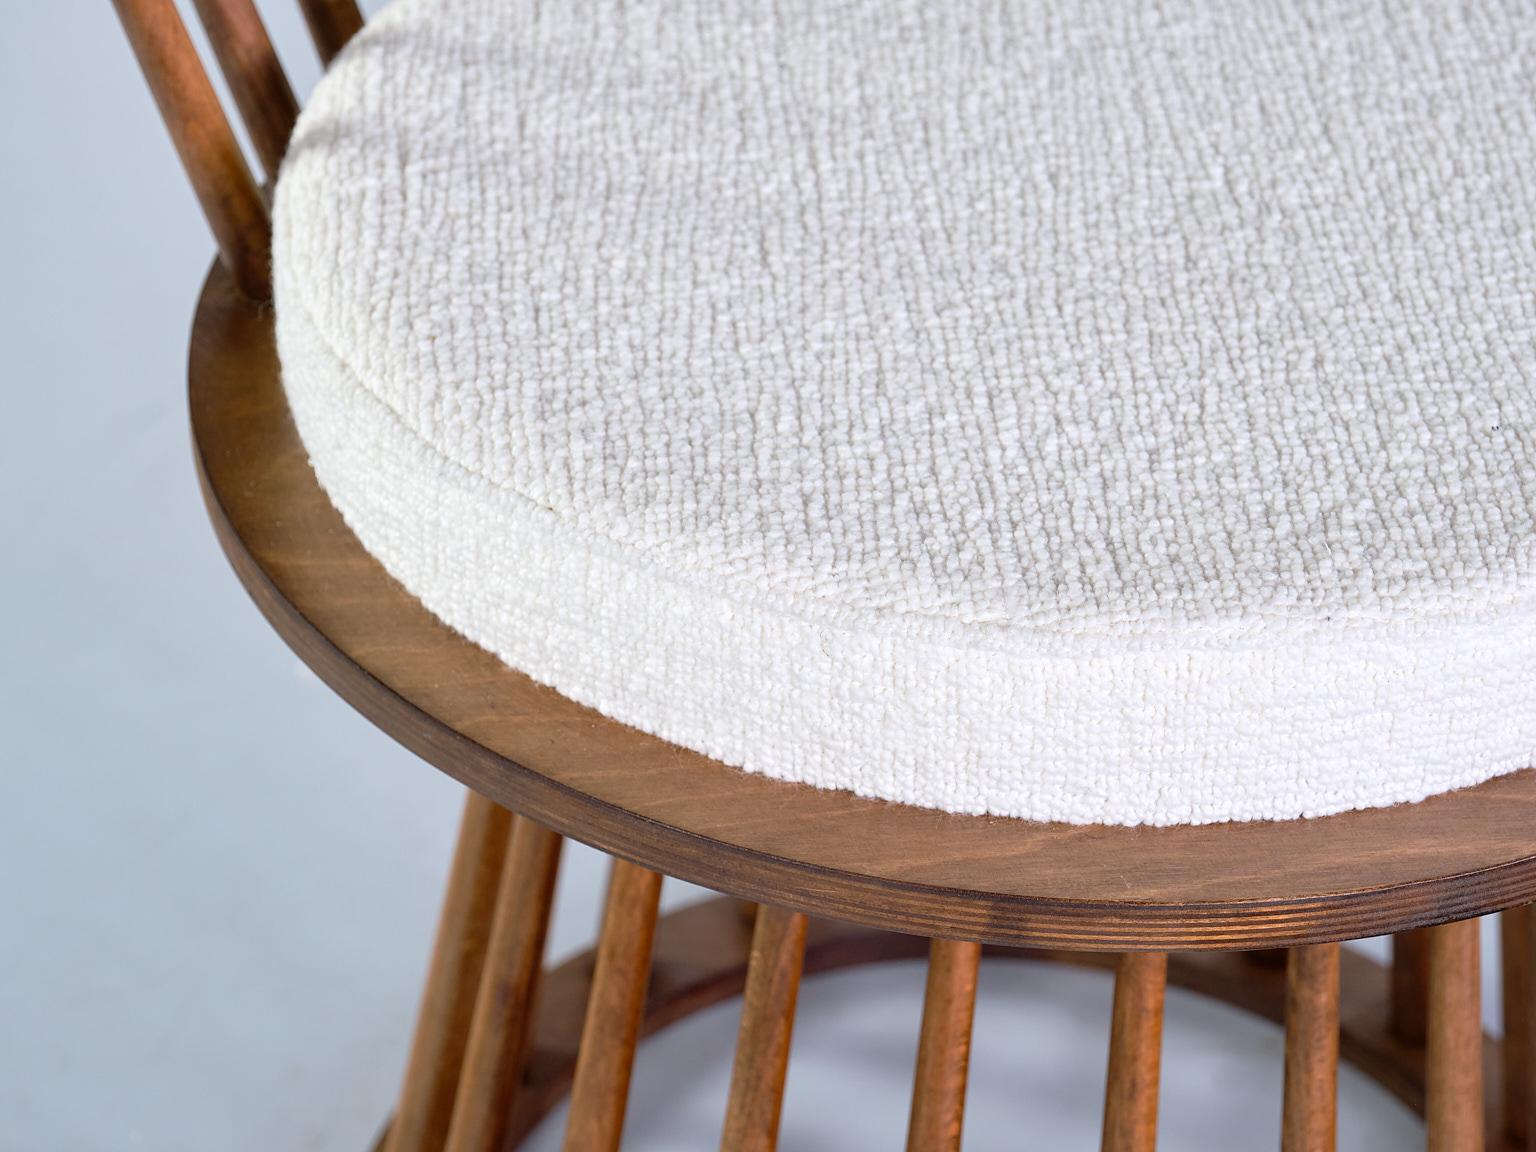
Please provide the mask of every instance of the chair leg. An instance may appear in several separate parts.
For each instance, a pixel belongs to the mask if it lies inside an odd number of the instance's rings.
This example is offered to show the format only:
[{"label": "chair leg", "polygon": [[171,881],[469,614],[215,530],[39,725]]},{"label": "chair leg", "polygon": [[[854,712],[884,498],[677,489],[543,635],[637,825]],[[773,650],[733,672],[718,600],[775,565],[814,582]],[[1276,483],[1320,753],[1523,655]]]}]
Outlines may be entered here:
[{"label": "chair leg", "polygon": [[776,1146],[807,928],[805,915],[762,904],[757,913],[725,1124],[721,1142],[721,1152],[772,1152]]},{"label": "chair leg", "polygon": [[540,977],[563,838],[526,818],[516,817],[499,888],[498,903],[474,1010],[446,1144],[447,1152],[500,1152],[521,1078]]},{"label": "chair leg", "polygon": [[1426,1065],[1426,1116],[1429,1152],[1484,1152],[1484,1112],[1482,1084],[1482,1039],[1479,985],[1479,922],[1475,919],[1437,926],[1429,931],[1429,999]]},{"label": "chair leg", "polygon": [[487,946],[512,820],[511,813],[472,791],[467,798],[413,1042],[397,1110],[383,1152],[441,1152],[445,1144]]},{"label": "chair leg", "polygon": [[1168,956],[1164,953],[1126,953],[1119,958],[1116,971],[1102,1140],[1102,1152],[1152,1152],[1156,1145],[1161,1046]]},{"label": "chair leg", "polygon": [[1504,1037],[1503,1042],[1503,1118],[1505,1134],[1515,1148],[1536,1152],[1536,987],[1536,905],[1528,905],[1503,911],[1500,918]]},{"label": "chair leg", "polygon": [[1340,945],[1331,943],[1292,949],[1287,969],[1285,1004],[1286,1030],[1282,1152],[1334,1152],[1336,1145],[1336,1111],[1339,1022]]},{"label": "chair leg", "polygon": [[644,1010],[662,876],[625,860],[614,861],[599,946],[572,1089],[564,1147],[567,1152],[616,1152],[620,1144],[632,1067]]},{"label": "chair leg", "polygon": [[977,943],[935,939],[931,944],[924,1007],[907,1144],[908,1152],[957,1152],[960,1146],[975,997],[981,949]]}]

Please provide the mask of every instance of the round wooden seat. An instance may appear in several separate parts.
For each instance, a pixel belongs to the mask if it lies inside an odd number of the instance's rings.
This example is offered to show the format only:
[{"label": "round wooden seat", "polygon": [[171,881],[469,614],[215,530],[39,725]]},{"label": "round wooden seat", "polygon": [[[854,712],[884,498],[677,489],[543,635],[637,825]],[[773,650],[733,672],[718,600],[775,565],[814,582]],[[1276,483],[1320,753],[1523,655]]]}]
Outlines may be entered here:
[{"label": "round wooden seat", "polygon": [[[614,722],[534,683],[444,626],[391,579],[348,530],[315,481],[280,388],[270,309],[245,299],[219,264],[206,281],[193,326],[189,395],[194,449],[206,504],[223,549],[258,607],[305,662],[376,725],[475,792],[562,833],[644,866],[635,879],[665,874],[843,922],[806,934],[804,915],[759,922],[777,948],[767,959],[795,973],[922,954],[924,935],[1049,951],[1003,952],[1086,964],[1102,952],[1273,948],[1407,930],[1520,905],[1536,897],[1536,771],[1527,770],[1419,803],[1310,820],[1171,827],[1074,826],[939,813],[747,775]],[[1422,1112],[1429,1106],[1425,1075],[1427,940],[1411,932],[1394,973],[1354,957],[1339,971],[1337,945],[1296,949],[1289,983],[1272,967],[1190,957],[1149,971],[1126,956],[1116,1042],[1154,1062],[1150,1130],[1146,1092],[1109,1109],[1105,1147],[1139,1148],[1155,1129],[1156,1032],[1136,1027],[1160,1016],[1163,979],[1285,1022],[1293,997],[1324,990],[1309,1019],[1313,1042],[1336,1047]],[[749,987],[755,953],[747,920],[724,908],[701,908],[653,922],[655,960],[644,1008],[630,1008],[637,1035]],[[548,975],[546,999],[523,1039],[502,1047],[516,1054],[521,1091],[479,1083],[495,1103],[473,1113],[496,1139],[521,1139],[570,1087],[577,1070],[595,957],[584,957]],[[475,887],[444,911],[448,952],[499,902],[517,962],[529,964],[526,876],[511,865],[498,886],[494,835],[467,815],[455,888]],[[416,1056],[420,1124],[390,1148],[437,1147],[462,1091],[455,1062],[469,1042],[463,1027],[425,1016]],[[1311,1147],[1333,1086],[1327,1067],[1288,1116],[1300,1148]],[[967,1031],[978,950],[960,944],[961,1020],[925,1019],[924,1039]],[[433,981],[458,994],[460,1017],[469,1012],[481,971],[440,968]],[[530,847],[546,911],[558,840]],[[1488,1104],[1494,1126],[1525,1098],[1515,1081]],[[959,1112],[920,1095],[914,1125]],[[747,1148],[755,1117],[734,1107],[729,1122]],[[1524,915],[1509,943],[1517,964],[1525,955]],[[654,919],[654,883],[638,907]],[[783,988],[767,1008],[784,1018]]]},{"label": "round wooden seat", "polygon": [[848,920],[915,932],[1030,946],[1105,949],[1249,948],[1371,935],[1480,914],[1536,898],[1536,771],[1528,770],[1417,804],[1290,822],[1167,827],[1087,827],[950,815],[750,776],[615,723],[529,680],[446,628],[392,580],[349,533],[313,477],[280,388],[269,313],[242,300],[223,271],[215,268],[201,299],[193,336],[190,395],[194,438],[210,514],[235,568],[268,619],[317,673],[375,723],[441,769],[502,804],[603,850],[687,880]]},{"label": "round wooden seat", "polygon": [[[1336,1061],[1349,1059],[1426,1116],[1432,1150],[1536,1150],[1536,828],[1536,769],[1410,804],[1300,821],[1167,827],[1045,824],[916,808],[752,776],[619,724],[540,686],[448,629],[393,580],[352,535],[314,478],[279,379],[270,296],[268,210],[170,0],[115,0],[222,250],[199,300],[192,337],[189,397],[195,460],[213,526],[240,579],[268,620],[310,667],[382,730],[471,789],[399,1108],[382,1145],[390,1152],[506,1152],[569,1090],[568,1150],[616,1150],[639,1037],[737,992],[744,1006],[721,1148],[767,1152],[774,1147],[800,973],[926,953],[929,958],[908,1148],[959,1150],[978,962],[987,955],[1110,967],[1116,974],[1102,1145],[1109,1152],[1150,1152],[1155,1147],[1163,988],[1172,982],[1285,1024],[1283,1148],[1290,1152],[1334,1147]],[[251,0],[197,0],[268,176],[274,176],[298,110]],[[600,941],[591,953],[544,972],[544,942],[564,835],[615,856]],[[1505,1040],[1481,1034],[1477,915],[1501,911]],[[328,61],[362,24],[353,0],[303,0],[322,57]],[[659,917],[663,875],[714,887],[727,897]],[[1391,966],[1341,952],[1337,941],[1393,932]]]},{"label": "round wooden seat", "polygon": [[[1432,4],[1352,14],[1350,0],[1321,0],[1305,22],[1262,7],[1169,21],[1162,14],[1032,0],[1001,20],[991,0],[890,0],[830,9],[818,0],[510,9],[500,0],[412,0],[384,12],[310,94],[274,188],[272,269],[283,387],[319,483],[366,550],[446,624],[539,682],[629,725],[754,774],[949,812],[1088,824],[1161,825],[1292,819],[1421,800],[1536,763],[1536,708],[1525,679],[1536,654],[1536,408],[1526,303],[1536,247],[1496,223],[1533,215],[1536,123],[1495,111],[1522,103],[1535,74],[1486,64],[1486,45],[1516,37],[1506,13],[1465,21]],[[1322,29],[1342,20],[1362,50],[1342,55]]]}]

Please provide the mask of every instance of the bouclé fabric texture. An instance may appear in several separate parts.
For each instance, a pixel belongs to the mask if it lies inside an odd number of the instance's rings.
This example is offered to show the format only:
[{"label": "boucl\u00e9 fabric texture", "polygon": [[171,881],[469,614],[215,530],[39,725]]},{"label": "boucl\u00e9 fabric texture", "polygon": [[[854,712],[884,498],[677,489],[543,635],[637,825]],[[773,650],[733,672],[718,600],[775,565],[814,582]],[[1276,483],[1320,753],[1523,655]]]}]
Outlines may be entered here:
[{"label": "boucl\u00e9 fabric texture", "polygon": [[1040,0],[400,0],[367,26],[322,81],[302,117],[275,194],[277,325],[285,387],[318,478],[368,551],[444,622],[518,669],[609,716],[754,773],[956,812],[1118,825],[1297,818],[1417,799],[1536,763],[1536,23],[1525,3]]}]

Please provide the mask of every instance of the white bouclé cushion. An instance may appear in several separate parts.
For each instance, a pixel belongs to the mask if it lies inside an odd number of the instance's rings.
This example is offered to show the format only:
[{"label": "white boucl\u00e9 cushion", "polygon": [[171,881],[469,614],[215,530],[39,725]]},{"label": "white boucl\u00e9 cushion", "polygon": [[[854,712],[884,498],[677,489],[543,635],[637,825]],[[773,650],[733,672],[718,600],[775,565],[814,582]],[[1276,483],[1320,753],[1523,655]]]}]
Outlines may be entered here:
[{"label": "white boucl\u00e9 cushion", "polygon": [[520,670],[611,717],[755,773],[943,809],[1077,822],[1166,823],[1297,817],[1420,798],[1536,763],[1536,24],[1526,3],[993,0],[399,0],[347,48],[305,110],[276,192],[277,328],[286,390],[319,480],[369,552],[446,623]]}]

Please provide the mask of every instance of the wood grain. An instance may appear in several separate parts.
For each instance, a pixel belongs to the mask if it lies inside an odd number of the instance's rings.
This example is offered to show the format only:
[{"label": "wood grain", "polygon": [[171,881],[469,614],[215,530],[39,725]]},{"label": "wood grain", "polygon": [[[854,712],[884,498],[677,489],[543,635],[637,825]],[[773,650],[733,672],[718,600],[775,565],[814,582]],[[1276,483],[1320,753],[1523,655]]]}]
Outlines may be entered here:
[{"label": "wood grain", "polygon": [[1102,1140],[1102,1152],[1154,1152],[1157,1141],[1158,1105],[1164,1006],[1168,959],[1164,953],[1127,953],[1117,963],[1111,1027]]},{"label": "wood grain", "polygon": [[269,181],[275,179],[300,109],[254,0],[194,0],[195,8],[205,28],[233,98]]},{"label": "wood grain", "polygon": [[621,860],[614,863],[573,1085],[564,1145],[566,1152],[615,1152],[619,1149],[635,1051],[642,1026],[662,878],[659,874]]},{"label": "wood grain", "polygon": [[775,1152],[808,924],[805,915],[762,904],[757,912],[742,1012],[720,1152]]},{"label": "wood grain", "polygon": [[540,978],[562,843],[560,836],[525,818],[516,817],[502,873],[495,912],[446,1142],[447,1152],[500,1152],[521,1079]]},{"label": "wood grain", "polygon": [[1484,1152],[1483,1045],[1480,1010],[1479,925],[1475,919],[1438,926],[1429,933],[1429,1000],[1426,1069],[1426,1118],[1429,1152]]},{"label": "wood grain", "polygon": [[364,19],[355,0],[298,0],[322,64],[328,66],[363,25]]},{"label": "wood grain", "polygon": [[125,31],[224,261],[240,291],[252,302],[270,300],[270,225],[265,203],[173,0],[112,0]]},{"label": "wood grain", "polygon": [[982,945],[971,942],[935,939],[931,944],[907,1143],[908,1152],[958,1152],[961,1140],[975,998]]},{"label": "wood grain", "polygon": [[441,1152],[446,1142],[463,1058],[471,1026],[511,828],[511,813],[473,792],[467,798],[399,1103],[386,1152]]},{"label": "wood grain", "polygon": [[241,301],[218,271],[209,280],[195,325],[191,361],[191,419],[205,497],[220,543],[261,611],[307,664],[376,725],[447,773],[561,833],[656,870],[753,900],[918,934],[1013,944],[1113,951],[1272,947],[1379,934],[1480,914],[1536,898],[1536,772],[1524,771],[1418,804],[1304,821],[1161,828],[1075,826],[945,814],[747,775],[604,718],[533,682],[452,633],[395,584],[359,545],[316,485],[279,386],[270,317]]},{"label": "wood grain", "polygon": [[1282,1152],[1334,1152],[1336,1145],[1337,1111],[1337,1074],[1339,1041],[1340,945],[1333,943],[1301,947],[1291,951],[1286,980],[1284,1091],[1282,1130]]}]

